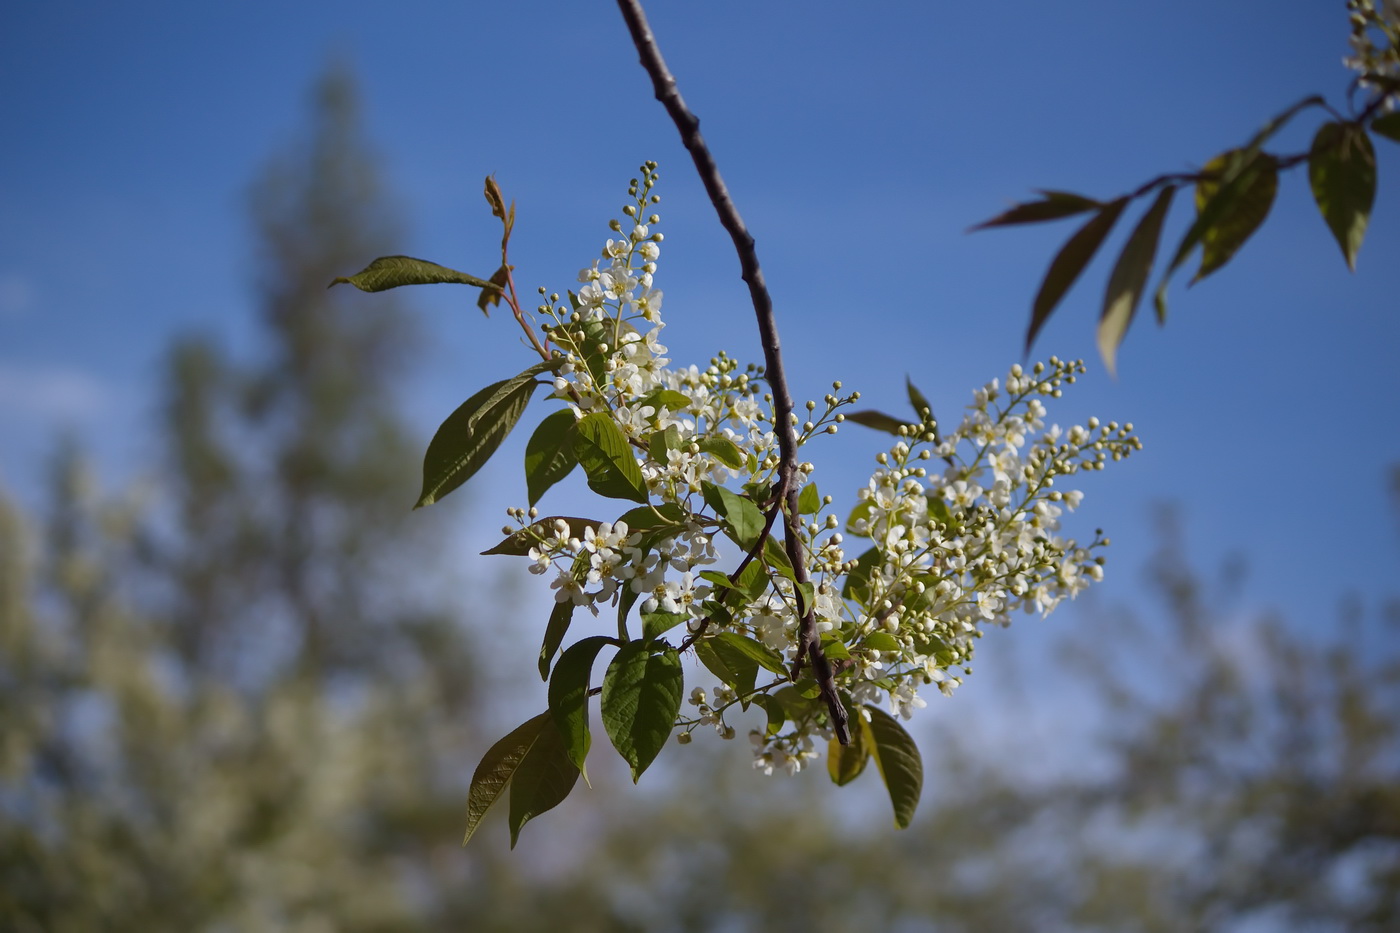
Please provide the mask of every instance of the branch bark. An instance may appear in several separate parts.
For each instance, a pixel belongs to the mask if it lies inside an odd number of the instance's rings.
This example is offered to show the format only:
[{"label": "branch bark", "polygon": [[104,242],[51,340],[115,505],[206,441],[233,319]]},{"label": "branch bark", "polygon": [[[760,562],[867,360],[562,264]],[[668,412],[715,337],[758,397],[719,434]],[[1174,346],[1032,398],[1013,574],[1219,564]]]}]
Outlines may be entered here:
[{"label": "branch bark", "polygon": [[[715,162],[699,130],[700,121],[687,106],[679,92],[677,82],[666,65],[638,0],[618,0],[618,5],[646,73],[651,77],[657,100],[662,103],[678,130],[721,222],[734,243],[756,316],[765,360],[766,377],[773,394],[776,433],[779,441],[780,463],[778,471],[779,497],[783,503],[785,548],[798,584],[810,582],[799,526],[798,490],[794,481],[798,466],[797,437],[793,419],[794,407],[786,380],[773,308],[751,236],[732,201]],[[833,668],[823,650],[816,631],[814,606],[807,605],[798,586],[797,597],[800,616],[799,653],[792,672],[795,679],[805,657],[829,711],[835,735],[843,746],[850,743],[848,715],[837,693]]]}]

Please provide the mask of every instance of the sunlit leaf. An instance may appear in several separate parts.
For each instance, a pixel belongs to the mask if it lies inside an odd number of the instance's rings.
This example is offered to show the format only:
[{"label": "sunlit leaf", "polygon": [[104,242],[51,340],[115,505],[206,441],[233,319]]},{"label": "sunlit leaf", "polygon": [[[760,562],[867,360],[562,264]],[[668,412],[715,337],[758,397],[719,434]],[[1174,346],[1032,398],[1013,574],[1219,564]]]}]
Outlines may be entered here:
[{"label": "sunlit leaf", "polygon": [[1111,374],[1116,372],[1116,352],[1133,318],[1147,281],[1156,254],[1161,228],[1176,189],[1168,185],[1161,190],[1128,239],[1109,278],[1102,315],[1098,327],[1098,345],[1106,366]]},{"label": "sunlit leaf", "polygon": [[588,484],[596,493],[611,498],[627,499],[645,503],[648,498],[647,487],[625,436],[607,412],[595,412],[577,421],[575,454],[588,476]]},{"label": "sunlit leaf", "polygon": [[787,669],[782,657],[775,651],[767,646],[747,636],[734,632],[723,632],[713,638],[714,640],[738,651],[771,672],[784,677],[787,673]]},{"label": "sunlit leaf", "polygon": [[820,511],[822,504],[821,496],[815,483],[809,481],[799,493],[798,502],[799,514],[809,515],[816,514]]},{"label": "sunlit leaf", "polygon": [[851,782],[863,772],[871,754],[871,745],[869,727],[861,716],[854,716],[850,733],[851,742],[844,746],[834,737],[828,741],[828,772],[833,782],[839,786],[843,786]]},{"label": "sunlit leaf", "polygon": [[552,413],[541,421],[527,444],[525,454],[525,471],[529,505],[534,506],[548,489],[566,477],[578,463],[573,451],[575,418],[572,410],[566,408]]},{"label": "sunlit leaf", "polygon": [[1374,149],[1366,132],[1353,124],[1336,122],[1323,125],[1315,136],[1309,156],[1309,179],[1314,197],[1324,219],[1339,245],[1349,268],[1355,272],[1356,258],[1367,228],[1376,190],[1376,163]]},{"label": "sunlit leaf", "polygon": [[343,283],[352,285],[364,292],[378,292],[406,285],[435,284],[464,284],[483,288],[493,294],[499,294],[498,288],[489,281],[427,261],[405,256],[384,256],[376,259],[355,276],[334,278],[328,287]]},{"label": "sunlit leaf", "polygon": [[655,639],[688,619],[688,615],[681,613],[654,612],[643,612],[641,616],[643,624],[643,640],[650,640]]},{"label": "sunlit leaf", "polygon": [[1038,334],[1065,294],[1089,262],[1115,223],[1127,202],[1128,198],[1119,198],[1107,204],[1069,239],[1052,261],[1034,303],[1031,321],[1027,331],[1025,350],[1029,352]]},{"label": "sunlit leaf", "polygon": [[[1277,159],[1262,152],[1241,175],[1237,185],[1237,191],[1225,210],[1219,214],[1214,223],[1203,231],[1201,239],[1202,253],[1201,265],[1191,283],[1199,281],[1225,265],[1266,219],[1277,192]],[[1208,207],[1221,188],[1220,179],[1207,177],[1198,181],[1195,194],[1196,207],[1198,214]],[[1205,165],[1203,172],[1223,172],[1232,154],[1222,154]]]},{"label": "sunlit leaf", "polygon": [[1075,194],[1066,192],[1042,190],[1042,200],[1018,204],[990,220],[970,228],[969,232],[995,227],[1057,220],[1096,209],[1102,206],[1101,202]]},{"label": "sunlit leaf", "polygon": [[743,453],[737,445],[726,437],[718,436],[709,436],[699,440],[698,445],[701,451],[714,457],[726,466],[736,470],[742,470],[745,465],[745,458]]},{"label": "sunlit leaf", "polygon": [[571,646],[562,654],[549,682],[548,695],[550,713],[562,737],[568,758],[579,771],[583,771],[590,744],[587,706],[591,671],[598,652],[612,640],[604,636],[593,636],[583,639]]},{"label": "sunlit leaf", "polygon": [[868,738],[872,746],[873,755],[886,786],[893,806],[896,828],[907,828],[911,822],[921,794],[923,775],[921,759],[916,744],[895,718],[876,706],[868,705],[864,708],[869,714],[869,720],[865,727],[869,730]]},{"label": "sunlit leaf", "polygon": [[515,377],[487,386],[463,403],[440,427],[430,443],[423,463],[423,486],[416,508],[432,504],[460,486],[484,465],[516,425],[537,385],[536,377],[546,371],[555,370],[564,363],[564,358],[555,358],[534,365]]},{"label": "sunlit leaf", "polygon": [[563,737],[554,723],[549,713],[545,713],[534,739],[526,749],[510,782],[509,822],[512,849],[517,842],[520,830],[526,822],[556,806],[564,800],[577,782],[580,772],[568,756]]},{"label": "sunlit leaf", "polygon": [[609,665],[603,682],[600,705],[603,723],[613,745],[630,767],[634,784],[664,746],[673,729],[680,706],[683,687],[683,675],[679,654],[667,645],[655,654],[656,644],[645,641],[635,641],[624,645]]}]

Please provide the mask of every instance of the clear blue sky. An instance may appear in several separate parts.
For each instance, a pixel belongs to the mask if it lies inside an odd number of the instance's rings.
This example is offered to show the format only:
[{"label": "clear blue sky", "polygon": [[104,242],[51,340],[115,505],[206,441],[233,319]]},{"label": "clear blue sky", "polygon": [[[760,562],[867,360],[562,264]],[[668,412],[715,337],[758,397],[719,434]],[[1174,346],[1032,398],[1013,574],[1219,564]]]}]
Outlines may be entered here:
[{"label": "clear blue sky", "polygon": [[[31,496],[57,428],[76,427],[114,474],[131,475],[152,457],[155,367],[173,332],[199,328],[251,346],[250,235],[242,193],[267,156],[297,132],[312,81],[337,54],[360,74],[368,125],[411,226],[402,251],[482,273],[491,269],[494,229],[480,196],[480,178],[491,171],[520,206],[515,255],[520,283],[562,289],[594,253],[639,161],[662,163],[667,341],[677,362],[702,362],[721,346],[743,359],[759,359],[754,324],[732,253],[633,54],[615,7],[606,0],[475,4],[53,3],[10,4],[0,47],[0,480]],[[1342,100],[1346,27],[1342,1],[891,3],[652,0],[652,23],[760,248],[798,398],[820,397],[834,377],[884,408],[899,408],[907,372],[948,418],[978,385],[1018,360],[1031,298],[1068,225],[967,235],[965,229],[1042,186],[1113,196],[1160,172],[1187,169],[1241,141],[1269,116],[1313,91]],[[1042,337],[1035,353],[1090,357],[1091,375],[1051,417],[1066,423],[1092,415],[1136,422],[1147,450],[1086,483],[1085,530],[1101,523],[1116,540],[1105,597],[1132,603],[1151,544],[1149,503],[1179,501],[1202,565],[1239,551],[1251,560],[1249,600],[1325,626],[1347,590],[1372,601],[1393,587],[1397,528],[1381,497],[1386,466],[1400,461],[1400,408],[1393,375],[1400,342],[1400,147],[1382,142],[1376,214],[1355,276],[1347,272],[1297,170],[1285,176],[1271,219],[1229,268],[1189,291],[1177,285],[1165,331],[1142,319],[1128,339],[1115,383],[1094,358],[1093,327],[1109,263],[1095,262]],[[463,292],[440,287],[417,296],[423,327],[435,340],[409,395],[425,432],[481,384],[514,373],[525,361],[505,320],[483,321]],[[832,440],[822,490],[853,492],[879,439],[853,429]],[[483,475],[480,501],[523,499],[515,466]],[[1318,121],[1311,115],[1280,137],[1280,151],[1304,149]]]}]

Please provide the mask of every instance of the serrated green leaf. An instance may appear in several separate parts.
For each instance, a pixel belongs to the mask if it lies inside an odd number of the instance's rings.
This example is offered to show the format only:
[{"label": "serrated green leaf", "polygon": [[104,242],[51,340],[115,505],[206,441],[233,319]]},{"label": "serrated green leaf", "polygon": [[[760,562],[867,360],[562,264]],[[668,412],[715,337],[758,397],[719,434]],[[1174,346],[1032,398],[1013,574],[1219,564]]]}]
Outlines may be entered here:
[{"label": "serrated green leaf", "polygon": [[872,748],[872,752],[891,799],[897,828],[907,828],[911,822],[921,794],[923,776],[921,759],[916,744],[896,719],[876,706],[866,705],[870,718],[865,725]]},{"label": "serrated green leaf", "polygon": [[613,745],[630,767],[634,784],[663,748],[674,727],[675,719],[680,708],[683,685],[683,673],[678,653],[667,645],[655,654],[656,644],[642,640],[625,644],[609,665],[603,682],[600,705],[603,723]]},{"label": "serrated green leaf", "polygon": [[566,755],[578,771],[583,772],[590,743],[587,705],[592,667],[599,651],[612,640],[604,636],[593,636],[583,639],[568,648],[561,656],[549,681],[548,692],[549,710],[564,742]]},{"label": "serrated green leaf", "polygon": [[871,754],[871,744],[868,725],[861,716],[855,716],[850,731],[850,744],[844,746],[834,737],[828,741],[828,775],[837,786],[844,786],[854,780],[864,771]]},{"label": "serrated green leaf", "polygon": [[808,515],[818,514],[822,506],[821,496],[815,483],[809,481],[800,491],[798,499],[798,508],[799,514]]},{"label": "serrated green leaf", "polygon": [[424,458],[422,491],[415,508],[432,504],[456,489],[483,466],[518,422],[537,384],[536,377],[546,371],[555,370],[564,364],[563,357],[536,364],[513,378],[495,383],[479,391],[460,406],[440,427],[430,443]]},{"label": "serrated green leaf", "polygon": [[895,435],[899,435],[901,427],[906,427],[907,422],[903,420],[879,411],[869,410],[850,412],[845,416],[847,420],[863,426]]},{"label": "serrated green leaf", "polygon": [[483,288],[493,293],[499,294],[499,288],[489,281],[427,261],[405,256],[386,256],[375,259],[363,270],[353,276],[334,278],[329,287],[339,284],[350,284],[364,292],[378,292],[406,285],[433,284],[463,284]]},{"label": "serrated green leaf", "polygon": [[469,788],[467,825],[462,844],[466,846],[488,810],[503,793],[539,734],[541,727],[550,723],[550,714],[546,712],[525,722],[491,747],[476,768]]},{"label": "serrated green leaf", "polygon": [[1052,261],[1034,302],[1031,321],[1027,331],[1025,350],[1028,354],[1037,336],[1063,297],[1087,265],[1115,223],[1128,201],[1125,196],[1106,204],[1067,241]]},{"label": "serrated green leaf", "polygon": [[571,409],[562,409],[547,416],[541,421],[527,444],[525,454],[525,471],[529,505],[534,506],[548,489],[566,477],[578,463],[573,450],[575,417]]},{"label": "serrated green leaf", "polygon": [[[1277,192],[1277,159],[1266,153],[1260,153],[1240,176],[1237,192],[1227,209],[1220,214],[1214,223],[1204,231],[1201,238],[1202,254],[1201,266],[1192,280],[1194,284],[1225,265],[1266,219]],[[1206,209],[1221,187],[1219,178],[1203,178],[1197,183],[1195,197],[1198,214]],[[1239,155],[1228,153],[1216,157],[1203,168],[1205,172],[1223,172],[1230,158]]]},{"label": "serrated green leaf", "polygon": [[713,637],[700,639],[695,645],[697,656],[703,665],[723,683],[731,687],[741,696],[753,691],[759,666],[756,660],[738,648]]},{"label": "serrated green leaf", "polygon": [[625,436],[607,412],[595,412],[576,422],[576,456],[588,476],[588,485],[596,492],[606,497],[624,499],[645,503],[648,498],[648,492],[638,464],[632,454]]},{"label": "serrated green leaf", "polygon": [[1100,353],[1110,374],[1116,374],[1116,352],[1133,319],[1154,261],[1162,226],[1176,188],[1168,185],[1162,189],[1130,235],[1109,278],[1097,336]]},{"label": "serrated green leaf", "polygon": [[1376,118],[1370,125],[1371,130],[1394,142],[1400,143],[1400,110]]},{"label": "serrated green leaf", "polygon": [[701,451],[712,456],[726,466],[736,470],[742,470],[745,466],[745,456],[738,446],[734,442],[723,436],[710,436],[699,439],[698,444]]},{"label": "serrated green leaf", "polygon": [[570,599],[554,604],[549,618],[538,659],[538,666],[542,680],[548,680],[550,667],[570,625],[575,605]]},{"label": "serrated green leaf", "polygon": [[1043,190],[1042,200],[1017,204],[1008,210],[986,222],[973,226],[968,232],[995,227],[1057,220],[1099,208],[1102,202],[1068,192]]},{"label": "serrated green leaf", "polygon": [[[715,501],[711,504],[724,522],[726,532],[737,544],[746,549],[754,547],[765,524],[765,519],[763,514],[752,500],[737,494],[722,486],[713,485],[713,496]],[[706,496],[708,503],[711,497]]]},{"label": "serrated green leaf", "polygon": [[512,849],[517,842],[520,830],[526,822],[558,805],[567,797],[580,775],[580,771],[569,759],[563,737],[547,711],[535,737],[526,750],[510,782],[509,823]]},{"label": "serrated green leaf", "polygon": [[556,536],[555,522],[562,520],[568,525],[568,537],[584,538],[586,529],[591,528],[595,530],[603,523],[597,520],[567,516],[549,516],[538,520],[503,539],[500,543],[480,553],[484,555],[526,556],[531,548],[536,547],[541,537],[549,538]]},{"label": "serrated green leaf", "polygon": [[1323,125],[1315,136],[1309,156],[1309,180],[1315,200],[1324,219],[1339,245],[1349,268],[1354,272],[1357,255],[1367,228],[1376,190],[1376,161],[1373,147],[1367,134],[1355,124],[1334,122]]},{"label": "serrated green leaf", "polygon": [[680,613],[654,612],[649,613],[643,612],[641,616],[643,624],[643,640],[653,640],[687,620],[688,615]]},{"label": "serrated green leaf", "polygon": [[758,663],[761,667],[781,676],[787,676],[787,669],[782,657],[772,649],[750,637],[734,632],[722,632],[714,637],[715,641],[734,649]]}]

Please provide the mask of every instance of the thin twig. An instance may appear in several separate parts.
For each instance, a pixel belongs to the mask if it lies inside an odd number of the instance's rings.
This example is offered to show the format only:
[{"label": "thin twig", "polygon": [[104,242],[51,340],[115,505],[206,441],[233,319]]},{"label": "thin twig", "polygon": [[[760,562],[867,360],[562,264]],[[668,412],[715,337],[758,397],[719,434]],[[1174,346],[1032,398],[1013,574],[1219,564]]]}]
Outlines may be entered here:
[{"label": "thin twig", "polygon": [[[733,204],[717,166],[699,131],[699,119],[690,111],[680,95],[676,81],[666,65],[638,0],[617,0],[642,65],[653,81],[656,98],[662,103],[675,124],[721,222],[734,243],[755,312],[765,358],[766,377],[773,395],[780,459],[778,480],[784,515],[785,545],[797,584],[810,582],[800,538],[798,492],[794,479],[798,465],[796,433],[792,416],[794,409],[785,376],[772,304],[755,251],[754,241]],[[815,607],[807,604],[799,584],[796,591],[801,618],[796,669],[806,656],[829,712],[836,737],[844,745],[850,742],[848,715],[838,696],[833,669],[821,646],[815,623]]]}]

